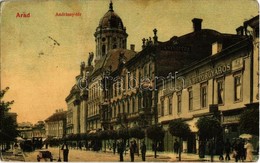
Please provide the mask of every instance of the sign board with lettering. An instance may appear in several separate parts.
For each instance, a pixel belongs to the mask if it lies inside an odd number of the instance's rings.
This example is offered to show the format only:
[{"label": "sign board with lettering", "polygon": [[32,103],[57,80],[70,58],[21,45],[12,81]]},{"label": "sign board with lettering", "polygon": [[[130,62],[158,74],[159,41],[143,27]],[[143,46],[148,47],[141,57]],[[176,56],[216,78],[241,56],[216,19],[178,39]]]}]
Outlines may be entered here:
[{"label": "sign board with lettering", "polygon": [[244,65],[243,64],[243,58],[241,57],[239,58],[238,58],[232,61],[232,71],[234,71],[242,69]]}]

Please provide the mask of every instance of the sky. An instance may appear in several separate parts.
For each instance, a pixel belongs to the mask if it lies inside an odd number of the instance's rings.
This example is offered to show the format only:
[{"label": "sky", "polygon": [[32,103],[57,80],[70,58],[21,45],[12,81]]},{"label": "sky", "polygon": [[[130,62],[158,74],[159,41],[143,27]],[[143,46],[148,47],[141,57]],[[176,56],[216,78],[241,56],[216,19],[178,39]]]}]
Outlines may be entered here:
[{"label": "sky", "polygon": [[[1,89],[11,87],[4,98],[5,101],[14,100],[11,111],[18,114],[18,122],[30,122],[35,123],[40,120],[45,120],[54,113],[56,109],[60,109],[67,110],[65,99],[69,94],[71,88],[76,82],[75,77],[80,71],[80,63],[87,60],[89,52],[95,52],[95,39],[93,35],[100,20],[109,8],[110,0],[8,0],[1,3],[1,29]],[[258,2],[254,0],[213,0],[209,1],[205,0],[112,0],[113,4],[114,10],[121,18],[128,34],[127,46],[130,50],[130,44],[135,44],[136,51],[141,51],[142,38],[153,37],[153,29],[157,27],[157,33],[159,41],[166,41],[175,36],[180,36],[192,32],[193,28],[191,20],[196,17],[203,19],[202,28],[213,29],[223,33],[236,33],[236,28],[242,25],[244,21],[248,20],[259,14]],[[68,17],[70,16],[56,16],[56,14],[61,12],[74,13],[80,13],[80,16]],[[21,14],[30,14],[30,17],[16,17]]]}]

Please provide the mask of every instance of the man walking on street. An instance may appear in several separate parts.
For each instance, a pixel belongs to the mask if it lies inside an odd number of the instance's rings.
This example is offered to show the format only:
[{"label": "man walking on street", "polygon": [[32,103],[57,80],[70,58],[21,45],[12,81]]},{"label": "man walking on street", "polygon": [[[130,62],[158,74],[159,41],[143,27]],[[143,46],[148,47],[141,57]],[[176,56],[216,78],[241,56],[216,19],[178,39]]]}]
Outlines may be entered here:
[{"label": "man walking on street", "polygon": [[175,139],[174,146],[174,152],[176,153],[176,157],[177,159],[178,155],[180,145],[177,139]]},{"label": "man walking on street", "polygon": [[118,144],[118,152],[120,156],[120,162],[121,162],[125,161],[123,160],[124,146],[122,139]]},{"label": "man walking on street", "polygon": [[61,150],[63,150],[63,160],[64,162],[68,162],[68,157],[69,151],[67,143],[65,142],[62,146]]},{"label": "man walking on street", "polygon": [[230,160],[230,156],[231,146],[231,142],[230,144],[229,139],[227,139],[225,145],[225,151],[226,153],[225,160],[228,161]]},{"label": "man walking on street", "polygon": [[132,140],[130,143],[130,154],[131,162],[134,162],[134,156],[135,150],[135,146]]},{"label": "man walking on street", "polygon": [[144,141],[143,141],[140,148],[141,148],[142,160],[143,161],[145,161],[146,151],[146,146]]}]

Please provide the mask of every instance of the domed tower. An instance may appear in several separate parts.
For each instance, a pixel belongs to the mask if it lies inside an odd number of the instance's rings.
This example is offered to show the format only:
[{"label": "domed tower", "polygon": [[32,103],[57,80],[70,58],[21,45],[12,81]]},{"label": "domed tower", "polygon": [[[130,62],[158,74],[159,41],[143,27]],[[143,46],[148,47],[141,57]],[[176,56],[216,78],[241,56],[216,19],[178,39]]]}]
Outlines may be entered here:
[{"label": "domed tower", "polygon": [[121,48],[126,49],[127,39],[128,34],[126,32],[126,28],[125,28],[121,19],[114,11],[113,8],[113,4],[114,3],[110,2],[109,9],[107,13],[100,19],[99,25],[96,29],[96,31],[94,35],[95,36],[96,46],[96,60],[99,60],[105,56],[109,50],[117,48]]}]

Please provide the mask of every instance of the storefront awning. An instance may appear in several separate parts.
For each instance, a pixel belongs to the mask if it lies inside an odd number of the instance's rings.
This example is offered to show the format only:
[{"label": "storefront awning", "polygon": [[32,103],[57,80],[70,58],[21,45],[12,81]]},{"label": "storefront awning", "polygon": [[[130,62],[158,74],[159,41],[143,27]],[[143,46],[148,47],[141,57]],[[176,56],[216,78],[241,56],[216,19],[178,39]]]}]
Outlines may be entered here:
[{"label": "storefront awning", "polygon": [[191,120],[185,122],[189,125],[191,132],[198,132],[198,129],[196,125],[198,118],[194,118]]}]

